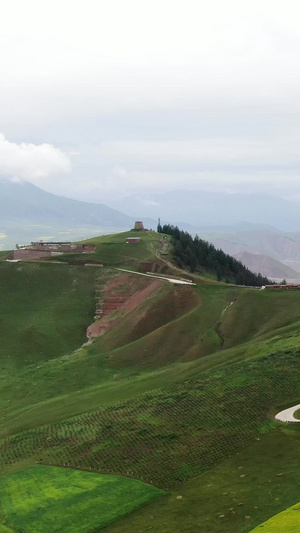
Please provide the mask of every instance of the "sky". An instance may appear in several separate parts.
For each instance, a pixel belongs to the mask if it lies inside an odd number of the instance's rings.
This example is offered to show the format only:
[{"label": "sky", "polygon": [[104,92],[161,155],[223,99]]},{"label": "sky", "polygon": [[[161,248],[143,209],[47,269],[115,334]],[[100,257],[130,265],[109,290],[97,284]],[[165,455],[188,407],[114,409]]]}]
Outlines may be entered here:
[{"label": "sky", "polygon": [[0,177],[5,180],[28,181],[50,192],[78,199],[109,204],[133,194],[145,194],[179,189],[236,192],[267,192],[300,202],[300,61],[299,2],[292,0],[243,0],[209,0],[158,0],[78,0],[27,1],[11,0],[2,7],[0,22]]}]

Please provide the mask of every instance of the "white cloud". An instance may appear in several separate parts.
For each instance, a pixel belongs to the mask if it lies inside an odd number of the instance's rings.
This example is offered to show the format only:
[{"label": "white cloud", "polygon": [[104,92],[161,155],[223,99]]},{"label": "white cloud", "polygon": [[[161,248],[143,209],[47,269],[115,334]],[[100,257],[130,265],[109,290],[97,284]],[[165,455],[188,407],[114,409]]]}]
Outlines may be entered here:
[{"label": "white cloud", "polygon": [[36,124],[53,123],[60,124],[76,117],[88,118],[126,110],[207,108],[210,103],[214,109],[227,105],[228,100],[238,107],[250,101],[265,105],[271,101],[286,106],[290,97],[297,105],[300,65],[297,2],[274,0],[242,2],[236,0],[203,2],[175,0],[153,1],[146,4],[137,0],[101,2],[89,1],[85,3],[54,0],[49,4],[29,0],[25,3],[17,0],[9,0],[0,19],[0,44],[3,51],[0,58],[1,93],[0,114],[7,128],[20,127],[30,129]]},{"label": "white cloud", "polygon": [[[30,140],[35,144],[9,142],[0,137],[0,172],[16,179],[26,179],[50,191],[83,199],[103,201],[151,186],[162,189],[183,187],[227,187],[249,184],[283,187],[284,180],[296,187],[300,165],[298,142],[300,135],[300,64],[299,3],[295,0],[255,0],[244,2],[237,0],[212,0],[206,3],[195,0],[154,0],[150,2],[113,0],[109,2],[88,0],[84,3],[68,0],[47,2],[11,0],[3,8],[0,21],[0,70],[1,86],[0,105],[1,127],[9,139]],[[54,144],[42,144],[45,138]],[[64,152],[55,147],[64,146]]]},{"label": "white cloud", "polygon": [[199,171],[203,170],[203,166],[211,166],[222,165],[225,171],[228,166],[249,166],[258,168],[264,166],[300,164],[300,158],[298,142],[298,138],[291,135],[287,142],[283,139],[270,136],[263,141],[259,138],[232,138],[228,137],[195,139],[179,141],[128,141],[103,143],[99,149],[99,154],[102,160],[113,163],[119,168],[127,167],[127,173],[131,175],[139,165],[145,165],[149,168],[160,166],[168,167],[171,171],[178,165],[186,166],[199,165]]},{"label": "white cloud", "polygon": [[71,168],[71,164],[69,159],[64,152],[50,144],[42,144],[38,145],[23,142],[19,144],[8,141],[1,132],[0,135],[0,175],[11,178],[15,181],[19,179],[23,179],[38,184],[45,179],[70,172]]}]

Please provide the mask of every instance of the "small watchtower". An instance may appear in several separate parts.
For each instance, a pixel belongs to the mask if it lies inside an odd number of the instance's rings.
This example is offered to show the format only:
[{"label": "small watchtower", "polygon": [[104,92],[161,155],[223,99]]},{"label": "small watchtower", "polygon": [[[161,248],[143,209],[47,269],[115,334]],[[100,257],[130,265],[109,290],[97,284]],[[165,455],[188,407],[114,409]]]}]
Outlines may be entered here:
[{"label": "small watchtower", "polygon": [[141,221],[136,221],[134,226],[134,230],[137,231],[142,231],[146,230],[144,228],[143,222]]}]

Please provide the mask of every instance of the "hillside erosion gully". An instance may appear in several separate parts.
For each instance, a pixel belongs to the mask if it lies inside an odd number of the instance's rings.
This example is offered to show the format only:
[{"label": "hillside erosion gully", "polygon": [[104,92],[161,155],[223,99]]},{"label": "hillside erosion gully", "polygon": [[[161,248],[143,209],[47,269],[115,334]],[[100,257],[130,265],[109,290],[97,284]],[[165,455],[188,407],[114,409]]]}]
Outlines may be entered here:
[{"label": "hillside erosion gully", "polygon": [[111,280],[106,285],[96,284],[96,307],[95,322],[90,325],[87,330],[87,336],[89,340],[97,337],[103,334],[114,325],[119,318],[112,320],[107,320],[113,312],[121,310],[126,314],[136,307],[160,286],[162,282],[160,279],[154,279],[149,283],[148,278],[138,278],[124,274]]},{"label": "hillside erosion gully", "polygon": [[218,320],[209,327],[206,332],[202,335],[201,340],[202,343],[204,338],[213,328],[215,330],[220,339],[220,347],[222,348],[226,339],[225,338],[221,330],[222,322],[224,316],[227,311],[237,300],[237,298],[234,298],[223,310]]},{"label": "hillside erosion gully", "polygon": [[[102,335],[117,324],[121,320],[121,316],[112,319],[110,315],[118,310],[125,314],[131,311],[144,301],[147,297],[160,287],[166,281],[180,285],[186,285],[190,286],[196,284],[186,280],[169,278],[150,274],[146,274],[134,272],[124,269],[118,268],[117,270],[123,274],[114,278],[109,281],[103,282],[102,278],[97,279],[95,291],[96,309],[94,318],[95,320],[88,328],[86,333],[89,343],[93,339]],[[213,323],[201,337],[201,342],[210,331],[214,329],[220,339],[220,347],[223,347],[225,339],[221,329],[223,317],[228,309],[235,303],[236,299],[233,299],[222,311],[217,321]]]}]

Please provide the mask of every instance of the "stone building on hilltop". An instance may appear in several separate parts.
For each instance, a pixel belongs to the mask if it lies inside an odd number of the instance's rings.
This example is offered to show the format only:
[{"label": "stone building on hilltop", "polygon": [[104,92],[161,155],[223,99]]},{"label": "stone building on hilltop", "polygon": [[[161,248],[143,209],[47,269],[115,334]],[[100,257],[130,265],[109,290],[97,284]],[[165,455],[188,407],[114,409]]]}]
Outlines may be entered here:
[{"label": "stone building on hilltop", "polygon": [[145,229],[142,221],[136,221],[135,223],[134,230],[137,231],[145,231]]}]

